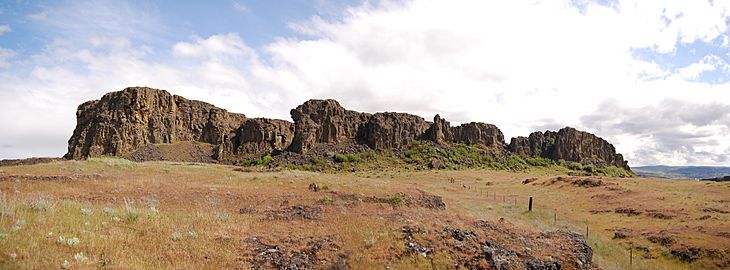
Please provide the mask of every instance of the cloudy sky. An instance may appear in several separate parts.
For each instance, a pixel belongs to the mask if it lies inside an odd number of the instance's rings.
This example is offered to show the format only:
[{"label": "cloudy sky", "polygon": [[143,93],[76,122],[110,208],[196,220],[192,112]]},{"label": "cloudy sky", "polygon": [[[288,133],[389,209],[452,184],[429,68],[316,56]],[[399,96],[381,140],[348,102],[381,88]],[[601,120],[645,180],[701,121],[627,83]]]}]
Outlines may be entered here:
[{"label": "cloudy sky", "polygon": [[611,141],[634,165],[657,164],[730,165],[730,1],[597,0],[503,1],[399,1],[271,0],[209,1],[101,1],[68,0],[52,1],[9,0],[0,2],[0,158],[62,155],[75,124],[75,107],[80,103],[129,86],[151,86],[251,116],[289,119],[288,110],[312,98],[335,98],[348,108],[361,111],[400,111],[414,113],[430,120],[437,112],[453,123],[479,121],[498,125],[507,138],[541,130],[571,126],[595,133]]}]

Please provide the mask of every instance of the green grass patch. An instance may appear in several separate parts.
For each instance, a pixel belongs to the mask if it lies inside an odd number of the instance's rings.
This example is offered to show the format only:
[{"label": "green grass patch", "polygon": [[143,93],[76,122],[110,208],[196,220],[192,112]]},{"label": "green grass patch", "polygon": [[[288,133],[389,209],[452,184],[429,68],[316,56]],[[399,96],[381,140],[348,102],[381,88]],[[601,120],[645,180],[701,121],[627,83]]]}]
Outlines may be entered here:
[{"label": "green grass patch", "polygon": [[240,166],[248,167],[261,166],[267,166],[273,159],[273,158],[270,153],[269,154],[262,156],[257,159],[241,163]]},{"label": "green grass patch", "polygon": [[[630,177],[634,174],[624,169],[611,166],[607,167],[597,167],[593,165],[585,165],[581,163],[561,160],[556,162],[547,158],[537,157],[522,157],[515,155],[504,156],[482,145],[469,145],[462,143],[456,143],[446,146],[427,141],[416,140],[401,149],[380,152],[376,151],[369,151],[357,153],[346,153],[336,154],[332,157],[316,156],[310,157],[309,164],[299,165],[287,165],[286,168],[308,171],[320,172],[343,171],[363,171],[389,169],[408,170],[443,169],[452,170],[475,169],[488,169],[517,172],[536,171],[545,171],[565,173],[573,175],[599,175],[615,177]],[[249,164],[259,164],[268,162],[265,157]]]}]

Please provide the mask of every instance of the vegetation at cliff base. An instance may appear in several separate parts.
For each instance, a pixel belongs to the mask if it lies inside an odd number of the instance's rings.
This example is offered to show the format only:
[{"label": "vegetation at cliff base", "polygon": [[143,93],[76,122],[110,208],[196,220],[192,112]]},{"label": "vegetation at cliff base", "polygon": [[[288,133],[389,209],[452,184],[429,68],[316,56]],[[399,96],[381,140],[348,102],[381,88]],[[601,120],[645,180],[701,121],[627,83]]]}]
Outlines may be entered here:
[{"label": "vegetation at cliff base", "polygon": [[534,170],[545,170],[572,175],[624,177],[632,177],[633,173],[624,169],[613,166],[602,167],[561,160],[557,162],[546,158],[538,157],[522,157],[511,153],[506,156],[497,154],[495,150],[481,145],[469,145],[462,143],[457,143],[446,145],[441,145],[428,141],[415,140],[406,147],[389,151],[368,151],[349,153],[338,153],[330,155],[303,155],[305,162],[299,165],[273,162],[277,156],[270,153],[255,159],[239,164],[245,166],[280,166],[284,168],[321,172],[354,171],[365,171],[383,169],[425,170],[430,169],[456,170],[475,169],[490,169],[502,171],[523,172]]}]

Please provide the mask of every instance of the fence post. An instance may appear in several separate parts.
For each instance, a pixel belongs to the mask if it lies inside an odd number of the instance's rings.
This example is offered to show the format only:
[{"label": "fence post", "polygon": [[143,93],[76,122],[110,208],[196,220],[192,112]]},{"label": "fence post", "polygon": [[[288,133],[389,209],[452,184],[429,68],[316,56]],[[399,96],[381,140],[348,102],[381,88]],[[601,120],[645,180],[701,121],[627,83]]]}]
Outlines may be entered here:
[{"label": "fence post", "polygon": [[631,242],[630,247],[630,266],[632,266],[633,260],[633,245]]},{"label": "fence post", "polygon": [[556,225],[557,215],[557,211],[556,213],[557,209],[555,209],[554,216],[554,225]]},{"label": "fence post", "polygon": [[528,211],[532,211],[533,201],[533,197],[531,197],[533,196],[529,197],[529,204]]}]

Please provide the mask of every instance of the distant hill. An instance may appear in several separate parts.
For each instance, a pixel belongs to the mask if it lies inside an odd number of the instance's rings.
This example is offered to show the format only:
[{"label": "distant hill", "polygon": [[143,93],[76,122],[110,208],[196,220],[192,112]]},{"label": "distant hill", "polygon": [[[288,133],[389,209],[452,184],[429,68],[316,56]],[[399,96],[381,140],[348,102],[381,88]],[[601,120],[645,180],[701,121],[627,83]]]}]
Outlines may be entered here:
[{"label": "distant hill", "polygon": [[650,166],[632,167],[632,169],[638,176],[643,177],[665,178],[674,179],[704,179],[721,177],[726,176],[730,176],[730,167],[708,166],[667,166],[659,165],[657,166]]}]

